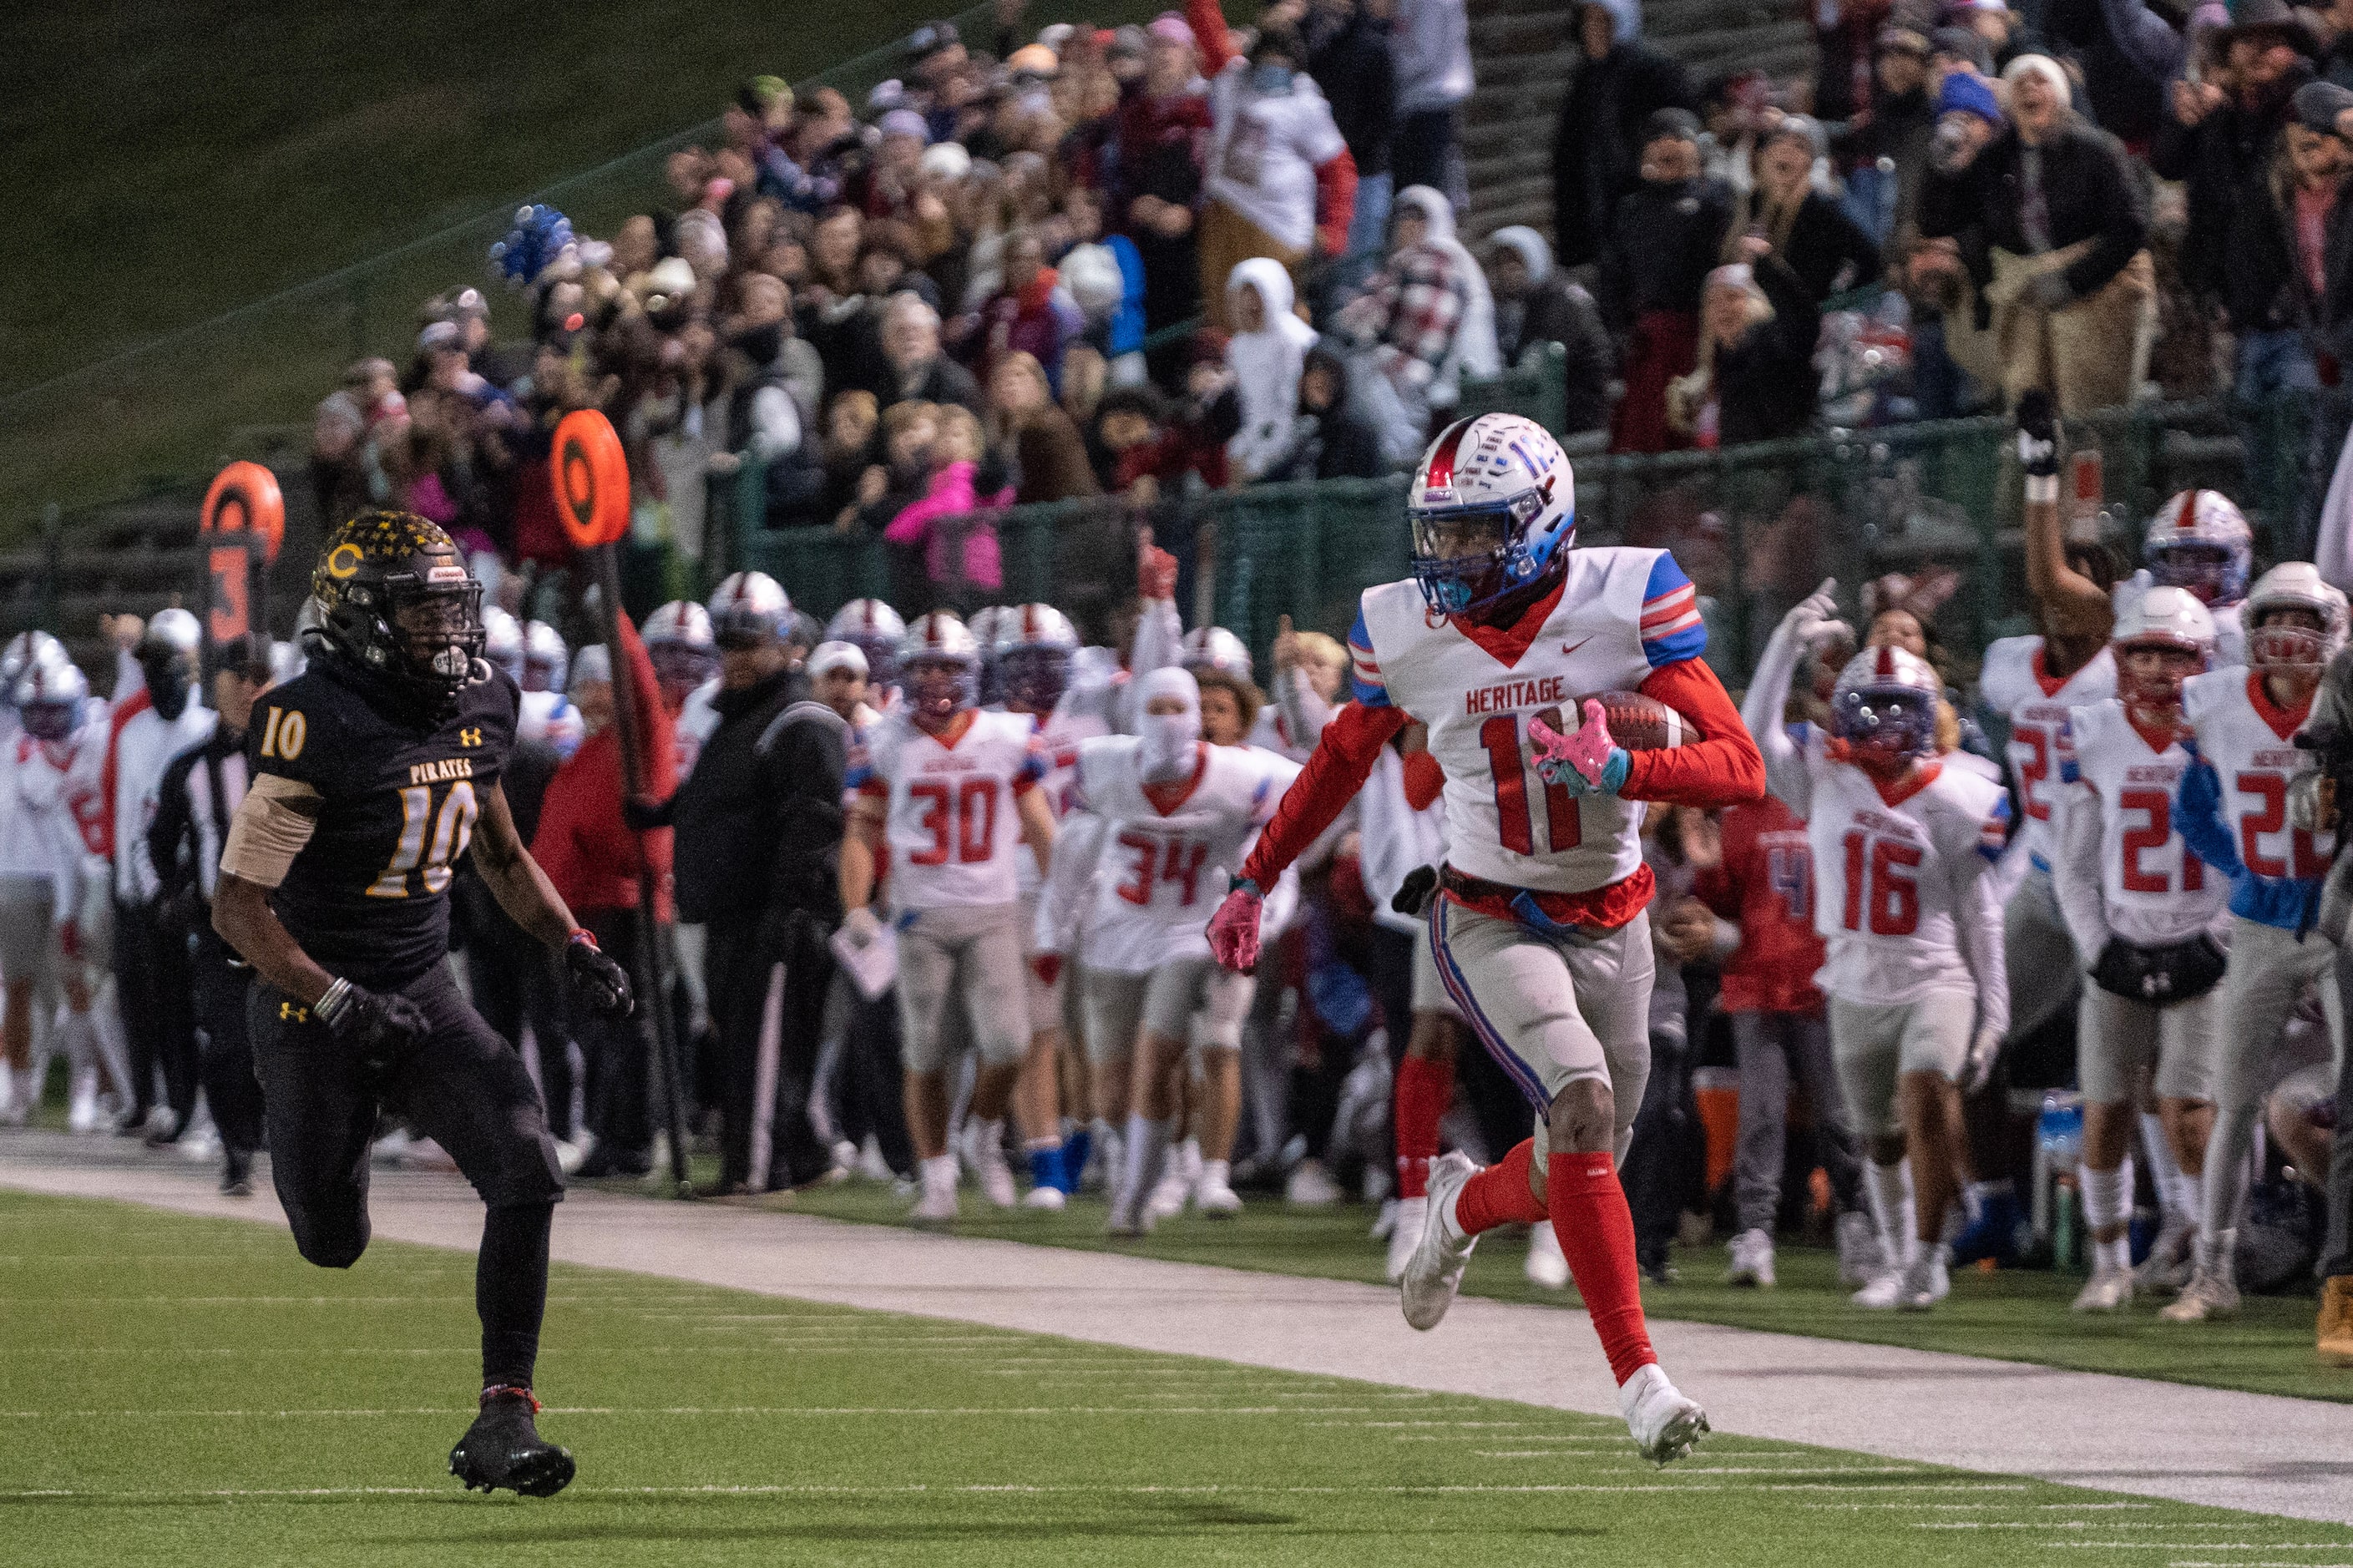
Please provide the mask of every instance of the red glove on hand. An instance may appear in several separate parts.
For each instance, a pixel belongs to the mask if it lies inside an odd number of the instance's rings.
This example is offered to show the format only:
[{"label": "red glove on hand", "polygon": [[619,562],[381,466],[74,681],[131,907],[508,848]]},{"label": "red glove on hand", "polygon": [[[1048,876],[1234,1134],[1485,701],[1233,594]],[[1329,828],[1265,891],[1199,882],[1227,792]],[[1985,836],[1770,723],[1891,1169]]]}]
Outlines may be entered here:
[{"label": "red glove on hand", "polygon": [[1063,960],[1060,953],[1041,952],[1031,956],[1030,964],[1033,972],[1041,984],[1050,986],[1055,984],[1061,971]]},{"label": "red glove on hand", "polygon": [[1147,601],[1173,598],[1176,592],[1178,569],[1176,558],[1168,552],[1155,545],[1151,529],[1145,528],[1138,532],[1138,596]]},{"label": "red glove on hand", "polygon": [[1206,934],[1215,960],[1228,970],[1243,974],[1254,973],[1260,952],[1260,930],[1263,899],[1258,888],[1246,880],[1236,883],[1208,924]]}]

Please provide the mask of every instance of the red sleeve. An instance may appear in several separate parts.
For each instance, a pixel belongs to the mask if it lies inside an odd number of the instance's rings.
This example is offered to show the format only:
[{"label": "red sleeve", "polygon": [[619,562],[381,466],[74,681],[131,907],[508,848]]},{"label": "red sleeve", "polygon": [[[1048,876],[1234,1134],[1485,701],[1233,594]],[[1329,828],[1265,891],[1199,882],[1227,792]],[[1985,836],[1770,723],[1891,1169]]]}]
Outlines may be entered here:
[{"label": "red sleeve", "polygon": [[656,674],[644,643],[626,611],[615,616],[621,654],[627,661],[630,697],[636,714],[636,726],[644,752],[640,761],[644,774],[638,793],[654,799],[667,799],[677,788],[674,723],[660,698]]},{"label": "red sleeve", "polygon": [[1203,75],[1213,79],[1238,54],[1217,0],[1187,0],[1187,20],[1194,34],[1197,47],[1201,57]]},{"label": "red sleeve", "polygon": [[1326,257],[1345,257],[1353,218],[1358,175],[1351,153],[1344,146],[1337,155],[1315,168],[1317,224],[1315,232]]},{"label": "red sleeve", "polygon": [[575,828],[580,810],[583,780],[576,757],[559,767],[547,784],[530,853],[566,904],[586,903],[583,876],[584,870]]},{"label": "red sleeve", "polygon": [[1392,706],[1370,708],[1351,700],[1328,721],[1311,758],[1285,794],[1240,873],[1263,889],[1271,889],[1281,874],[1321,836],[1366,782],[1383,745],[1408,723],[1408,715]]},{"label": "red sleeve", "polygon": [[113,706],[111,711],[106,752],[103,759],[100,789],[98,844],[95,852],[111,861],[113,856],[115,829],[114,816],[118,775],[118,748],[120,733],[132,717],[153,706],[151,692],[144,686]]},{"label": "red sleeve", "polygon": [[1736,809],[1725,812],[1721,822],[1721,859],[1717,865],[1695,873],[1693,893],[1719,918],[1736,921],[1740,918],[1744,878],[1753,846],[1751,812]]},{"label": "red sleeve", "polygon": [[1409,808],[1417,812],[1427,809],[1440,795],[1445,781],[1442,768],[1433,754],[1424,750],[1403,758],[1403,779],[1405,796]]},{"label": "red sleeve", "polygon": [[1680,712],[1699,731],[1700,741],[1672,749],[1632,752],[1628,780],[1620,794],[1626,798],[1703,807],[1721,807],[1760,799],[1765,793],[1765,771],[1760,753],[1725,690],[1704,661],[1694,657],[1654,669],[1639,689]]}]

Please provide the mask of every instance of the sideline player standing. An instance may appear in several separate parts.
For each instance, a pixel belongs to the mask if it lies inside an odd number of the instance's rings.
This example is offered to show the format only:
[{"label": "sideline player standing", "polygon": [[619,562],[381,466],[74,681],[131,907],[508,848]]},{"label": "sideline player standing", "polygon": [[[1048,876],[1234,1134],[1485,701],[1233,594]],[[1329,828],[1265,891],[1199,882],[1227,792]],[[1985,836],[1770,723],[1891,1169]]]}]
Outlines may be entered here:
[{"label": "sideline player standing", "polygon": [[[1351,639],[1356,700],[1334,717],[1208,929],[1219,962],[1245,973],[1256,963],[1262,892],[1338,814],[1368,775],[1383,742],[1417,718],[1446,776],[1449,857],[1429,911],[1434,954],[1449,991],[1488,1050],[1536,1105],[1535,1134],[1483,1173],[1457,1152],[1432,1164],[1424,1242],[1400,1283],[1407,1321],[1427,1330],[1444,1316],[1478,1235],[1498,1224],[1551,1221],[1607,1353],[1630,1430],[1643,1453],[1661,1464],[1684,1455],[1707,1429],[1706,1415],[1660,1370],[1643,1322],[1631,1219],[1616,1169],[1648,1075],[1648,1006],[1653,963],[1646,907],[1653,887],[1638,841],[1643,800],[1715,807],[1757,797],[1764,783],[1758,751],[1702,655],[1706,638],[1694,587],[1666,551],[1574,548],[1573,472],[1556,441],[1531,419],[1492,413],[1450,425],[1426,452],[1409,493],[1415,576],[1366,591]],[[1541,721],[1585,694],[1635,688],[1681,714],[1701,738],[1688,746],[1633,753],[1609,742],[1597,709],[1574,736]]]},{"label": "sideline player standing", "polygon": [[[1026,841],[1041,869],[1050,875],[1054,816],[1039,788],[1048,760],[1032,740],[1030,716],[979,710],[980,650],[971,631],[950,612],[934,611],[910,626],[899,655],[905,700],[854,752],[847,782],[859,798],[840,857],[839,889],[852,939],[864,946],[880,938],[881,923],[871,908],[878,856],[886,850],[900,944],[897,977],[908,1128],[918,1159],[922,1190],[912,1217],[940,1224],[957,1217],[957,1162],[949,1150],[948,1006],[960,1000],[981,1059],[969,1114],[985,1123],[1002,1121],[1029,1049],[1030,1031],[1018,904],[1017,850]],[[1059,1135],[1058,1121],[1022,1126],[1025,1139]],[[1004,1207],[1014,1203],[1009,1179],[989,1200]]]},{"label": "sideline player standing", "polygon": [[1831,582],[1785,616],[1760,661],[1744,714],[1761,742],[1773,794],[1805,821],[1818,890],[1813,924],[1828,946],[1819,982],[1829,996],[1831,1053],[1848,1108],[1867,1142],[1869,1191],[1891,1267],[1852,1298],[1859,1307],[1926,1310],[1949,1292],[1947,1212],[1960,1192],[1965,1163],[1962,1094],[1982,1086],[2007,1027],[2008,998],[2000,913],[1986,873],[2004,846],[2009,804],[2000,785],[1969,770],[1945,767],[1935,754],[1941,682],[1926,661],[1892,645],[1863,648],[1835,679],[1831,735],[1810,731],[1802,751],[1780,722],[1799,651],[1834,626]]},{"label": "sideline player standing", "polygon": [[323,1267],[350,1268],[368,1244],[367,1145],[382,1106],[445,1148],[488,1206],[475,1281],[484,1357],[479,1416],[450,1454],[450,1468],[468,1487],[550,1496],[573,1479],[572,1456],[536,1434],[532,1383],[545,1300],[551,1215],[563,1188],[541,1101],[515,1050],[484,1024],[458,990],[448,966],[448,891],[455,862],[467,852],[503,910],[563,959],[575,997],[599,1016],[623,1016],[632,1007],[628,978],[577,925],[518,837],[500,783],[519,705],[515,687],[482,659],[481,588],[442,529],[413,513],[364,511],[331,533],[311,583],[322,626],[305,674],[269,692],[249,736],[251,783],[230,824],[213,912],[215,929],[259,974],[248,1005],[275,1186],[303,1257]]},{"label": "sideline player standing", "polygon": [[2330,1033],[2341,1051],[2344,1033],[2334,944],[2310,933],[2324,878],[2334,855],[2334,834],[2290,826],[2288,783],[2308,762],[2293,740],[2307,716],[2327,663],[2348,639],[2347,595],[2321,580],[2316,566],[2302,562],[2277,565],[2261,578],[2244,602],[2250,668],[2235,666],[2188,680],[2183,696],[2184,719],[2196,738],[2174,797],[2179,829],[2192,854],[2230,879],[2230,961],[2220,991],[2219,1052],[2214,1120],[2205,1150],[2203,1201],[2190,1279],[2160,1316],[2172,1322],[2234,1316],[2241,1303],[2234,1276],[2235,1239],[2253,1123],[2271,1078],[2266,1069],[2305,987],[2317,981]]},{"label": "sideline player standing", "polygon": [[2073,756],[2060,827],[2054,888],[2089,977],[2079,1024],[2079,1078],[2085,1107],[2081,1179],[2086,1223],[2093,1234],[2095,1269],[2073,1305],[2079,1311],[2118,1311],[2133,1296],[2127,1231],[2134,1179],[2129,1152],[2138,1080],[2152,1068],[2162,1130],[2189,1183],[2198,1182],[2211,1125],[2211,1085],[2219,1025],[2214,988],[2223,975],[2226,882],[2185,846],[2170,805],[2190,754],[2181,742],[2184,681],[2208,668],[2216,641],[2207,607],[2184,589],[2160,584],[2126,605],[2114,628],[2119,696],[2072,710]]}]

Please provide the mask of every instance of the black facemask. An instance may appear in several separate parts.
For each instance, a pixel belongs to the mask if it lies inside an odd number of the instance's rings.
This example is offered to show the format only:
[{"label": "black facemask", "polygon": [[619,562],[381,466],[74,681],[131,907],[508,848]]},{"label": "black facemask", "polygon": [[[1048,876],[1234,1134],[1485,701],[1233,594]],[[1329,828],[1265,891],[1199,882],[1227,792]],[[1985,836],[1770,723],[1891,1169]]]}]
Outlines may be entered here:
[{"label": "black facemask", "polygon": [[174,651],[168,654],[149,654],[139,660],[154,710],[167,722],[175,721],[185,710],[190,697],[194,672],[193,661],[186,654]]},{"label": "black facemask", "polygon": [[735,334],[733,340],[734,345],[756,364],[765,365],[774,362],[780,353],[784,338],[782,324],[777,321],[747,328]]}]

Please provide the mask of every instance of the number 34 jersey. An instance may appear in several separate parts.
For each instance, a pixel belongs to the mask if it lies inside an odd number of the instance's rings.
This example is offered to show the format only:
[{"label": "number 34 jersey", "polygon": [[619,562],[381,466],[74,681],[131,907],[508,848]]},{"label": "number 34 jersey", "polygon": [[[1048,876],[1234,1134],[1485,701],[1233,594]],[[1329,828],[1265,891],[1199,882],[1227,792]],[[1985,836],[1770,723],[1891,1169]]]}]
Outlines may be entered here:
[{"label": "number 34 jersey", "polygon": [[1276,753],[1253,746],[1215,746],[1197,742],[1195,768],[1188,779],[1147,786],[1138,775],[1136,738],[1115,736],[1086,741],[1079,747],[1075,806],[1104,822],[1092,901],[1086,918],[1085,961],[1091,969],[1141,974],[1179,959],[1209,957],[1205,926],[1258,834],[1301,767]]},{"label": "number 34 jersey", "polygon": [[332,657],[320,657],[299,678],[268,690],[256,704],[246,751],[256,790],[316,799],[316,825],[269,901],[302,950],[329,972],[375,990],[405,984],[445,959],[448,946],[448,887],[470,841],[481,797],[498,784],[513,744],[519,692],[511,679],[484,664],[488,678],[463,688],[452,716],[437,726],[405,721],[381,711]]},{"label": "number 34 jersey", "polygon": [[1807,735],[1806,760],[1811,788],[1806,825],[1817,891],[1813,921],[1829,952],[1817,981],[1830,994],[1857,1004],[1902,1005],[1943,989],[1978,992],[1982,1024],[2006,1027],[2006,974],[1992,971],[2001,956],[2001,919],[1983,875],[2003,848],[2010,807],[2002,786],[1973,773],[1928,761],[1905,784],[1884,792],[1862,769],[1828,755],[1825,736],[1817,729]]},{"label": "number 34 jersey", "polygon": [[884,836],[890,855],[890,889],[898,910],[1013,904],[1017,899],[1020,831],[1015,797],[1042,783],[1051,761],[1034,739],[1029,715],[967,710],[938,738],[921,729],[902,710],[886,716],[851,756],[847,783],[860,795],[886,801]]}]

